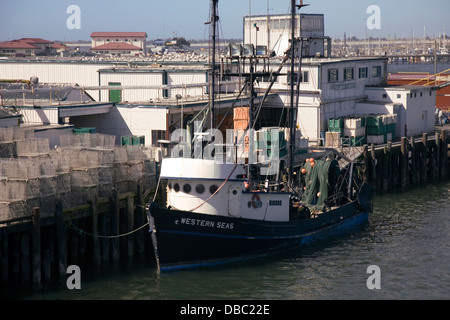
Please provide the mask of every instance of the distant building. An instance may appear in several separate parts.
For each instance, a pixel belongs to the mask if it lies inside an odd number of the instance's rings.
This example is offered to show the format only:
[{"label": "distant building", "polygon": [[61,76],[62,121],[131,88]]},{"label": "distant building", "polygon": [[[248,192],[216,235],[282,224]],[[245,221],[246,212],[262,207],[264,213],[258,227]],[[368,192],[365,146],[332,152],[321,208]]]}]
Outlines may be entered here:
[{"label": "distant building", "polygon": [[50,46],[52,46],[52,48],[55,52],[55,53],[60,55],[63,56],[69,52],[69,47],[62,43],[54,43]]},{"label": "distant building", "polygon": [[147,54],[146,42],[147,34],[144,32],[92,32],[91,35],[92,42],[92,46],[91,51],[96,53],[101,54],[124,55],[133,56],[137,54]]},{"label": "distant building", "polygon": [[24,56],[47,55],[51,55],[55,53],[52,42],[44,39],[38,38],[23,38],[19,39],[0,43],[0,54],[7,56]]}]

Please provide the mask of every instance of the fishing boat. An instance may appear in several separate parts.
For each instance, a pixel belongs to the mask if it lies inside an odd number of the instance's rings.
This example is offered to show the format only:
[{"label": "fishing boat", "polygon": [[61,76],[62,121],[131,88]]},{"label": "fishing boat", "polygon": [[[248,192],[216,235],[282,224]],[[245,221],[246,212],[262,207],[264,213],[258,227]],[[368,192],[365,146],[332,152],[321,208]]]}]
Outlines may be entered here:
[{"label": "fishing boat", "polygon": [[[218,151],[215,155],[201,156],[211,151],[211,144],[204,146],[205,131],[198,131],[194,137],[200,150],[186,150],[181,143],[172,149],[171,156],[161,160],[160,185],[164,180],[166,204],[149,201],[146,210],[157,263],[159,271],[167,271],[208,266],[247,260],[265,256],[337,234],[367,223],[373,204],[373,191],[369,185],[358,179],[357,170],[365,164],[347,161],[344,167],[338,162],[344,156],[336,150],[328,149],[320,158],[301,152],[303,162],[294,161],[300,152],[295,146],[295,80],[291,78],[291,102],[288,119],[290,124],[287,132],[279,128],[270,128],[257,138],[250,136],[247,150],[234,144],[229,146],[227,156],[221,157]],[[241,150],[250,154],[255,140],[259,149],[270,150],[270,155],[262,160],[250,161],[250,156],[241,162],[237,154]],[[211,21],[213,32],[212,66],[216,66],[214,46],[217,0],[213,0]],[[211,118],[214,119],[214,88],[215,68],[211,67]],[[291,76],[294,72],[294,49],[296,42],[292,41],[290,48],[286,53],[286,62],[291,57]],[[246,83],[251,86],[255,78],[252,70]],[[251,117],[246,131],[250,133],[255,120]],[[292,17],[295,17],[296,6],[292,0]],[[294,34],[292,22],[292,40]],[[211,128],[215,127],[211,119]],[[216,143],[216,151],[220,149]]]}]

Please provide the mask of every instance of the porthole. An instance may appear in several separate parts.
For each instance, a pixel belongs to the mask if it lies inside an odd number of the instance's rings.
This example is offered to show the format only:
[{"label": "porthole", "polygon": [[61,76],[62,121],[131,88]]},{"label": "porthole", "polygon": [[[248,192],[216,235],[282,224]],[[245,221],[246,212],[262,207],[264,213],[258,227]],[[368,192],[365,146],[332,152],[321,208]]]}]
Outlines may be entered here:
[{"label": "porthole", "polygon": [[196,187],[196,192],[199,194],[203,194],[205,190],[205,188],[203,184],[198,184]]},{"label": "porthole", "polygon": [[185,185],[184,183],[183,189],[184,193],[190,193],[191,191],[191,185],[187,183]]},{"label": "porthole", "polygon": [[209,190],[211,194],[215,193],[217,191],[218,187],[217,185],[211,185],[210,189]]},{"label": "porthole", "polygon": [[172,188],[172,184],[170,182],[168,185],[169,190],[173,189]]},{"label": "porthole", "polygon": [[179,192],[180,188],[179,184],[177,183],[175,183],[174,186],[174,190],[175,192]]}]

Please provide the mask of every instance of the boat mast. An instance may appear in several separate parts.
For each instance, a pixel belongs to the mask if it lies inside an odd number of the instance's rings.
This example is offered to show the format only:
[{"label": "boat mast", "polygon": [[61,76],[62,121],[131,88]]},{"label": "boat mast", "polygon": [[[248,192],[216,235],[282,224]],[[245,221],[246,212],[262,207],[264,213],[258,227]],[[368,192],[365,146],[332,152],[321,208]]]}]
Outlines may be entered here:
[{"label": "boat mast", "polygon": [[[296,5],[296,0],[291,0],[291,50],[290,54],[291,60],[290,99],[289,122],[289,137],[288,160],[288,174],[289,178],[288,180],[292,187],[293,181],[293,165],[295,142],[295,138],[296,124],[296,120],[294,116],[295,109],[294,96],[294,89],[295,83],[301,79],[296,79],[295,66],[295,50],[297,46],[297,40],[295,37],[296,23],[296,8],[300,9],[303,7],[308,6],[308,4],[303,4],[303,0],[300,0],[300,5]],[[301,74],[301,70],[299,70],[300,76]]]},{"label": "boat mast", "polygon": [[216,23],[218,20],[217,12],[218,0],[212,0],[211,2],[212,8],[211,19],[210,23],[212,24],[212,38],[211,36],[212,44],[212,52],[211,71],[210,75],[211,81],[210,94],[210,98],[211,118],[210,129],[213,129],[215,125],[214,116],[215,118],[215,80],[216,74],[215,70],[216,60]]},{"label": "boat mast", "polygon": [[293,154],[295,134],[293,120],[294,122],[294,83],[295,79],[294,75],[295,49],[295,12],[296,14],[295,6],[296,0],[291,0],[291,50],[290,55],[291,61],[290,97],[289,122],[289,136],[288,165],[289,183],[292,184],[293,172]]}]

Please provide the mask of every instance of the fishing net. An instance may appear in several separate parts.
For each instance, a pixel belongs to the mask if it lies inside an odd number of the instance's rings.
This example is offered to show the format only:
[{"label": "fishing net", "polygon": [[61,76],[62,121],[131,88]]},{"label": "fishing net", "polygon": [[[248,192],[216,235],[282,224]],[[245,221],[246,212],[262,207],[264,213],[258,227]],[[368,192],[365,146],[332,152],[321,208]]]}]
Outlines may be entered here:
[{"label": "fishing net", "polygon": [[310,211],[323,211],[325,205],[328,198],[334,195],[336,183],[340,174],[339,164],[337,160],[333,160],[327,159],[328,160],[306,161],[300,172],[304,172],[302,176],[305,189],[302,195],[302,202],[312,210]]}]

